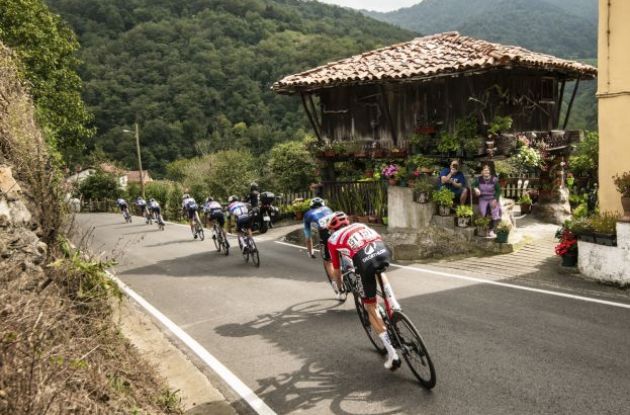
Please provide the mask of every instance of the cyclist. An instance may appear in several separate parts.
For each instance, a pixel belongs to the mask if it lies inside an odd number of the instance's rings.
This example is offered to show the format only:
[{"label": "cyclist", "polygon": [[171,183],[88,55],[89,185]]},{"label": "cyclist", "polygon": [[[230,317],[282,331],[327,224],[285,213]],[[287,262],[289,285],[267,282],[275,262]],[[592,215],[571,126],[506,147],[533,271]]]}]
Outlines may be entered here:
[{"label": "cyclist", "polygon": [[145,218],[145,222],[147,223],[149,222],[149,218],[147,214],[147,204],[145,200],[140,196],[137,196],[136,201],[135,199],[135,204],[138,208],[140,211],[140,215]]},{"label": "cyclist", "polygon": [[158,202],[153,198],[151,198],[148,203],[148,207],[149,215],[152,215],[155,219],[160,225],[164,224],[161,215],[161,208]]},{"label": "cyclist", "polygon": [[[376,231],[362,223],[356,223],[351,225],[347,216],[344,212],[334,212],[328,223],[328,228],[332,233],[328,240],[328,245],[335,277],[339,284],[341,280],[341,265],[340,254],[352,260],[356,272],[359,277],[359,284],[362,301],[369,315],[369,319],[372,327],[379,336],[387,351],[388,357],[384,365],[386,369],[395,370],[400,367],[401,361],[391,343],[383,321],[377,308],[376,298],[377,290],[376,273],[386,268],[389,264],[391,256],[381,237]],[[381,273],[383,282],[384,294],[394,309],[400,310],[400,306],[396,300],[392,289],[384,273]]]},{"label": "cyclist", "polygon": [[243,234],[247,233],[251,239],[253,237],[251,227],[252,218],[249,213],[249,209],[245,203],[239,201],[238,196],[233,195],[228,198],[228,213],[236,219],[236,226],[240,245],[243,252],[246,248],[243,242]]},{"label": "cyclist", "polygon": [[[204,207],[204,211],[207,219],[211,222],[216,221],[220,227],[221,232],[224,232],[223,228],[225,221],[222,205],[209,196],[206,200]],[[213,234],[213,239],[216,239],[216,235]],[[227,238],[225,238],[226,242],[227,244]]]},{"label": "cyclist", "polygon": [[257,209],[259,205],[259,201],[260,195],[257,183],[253,182],[250,185],[250,192],[247,198],[245,198],[244,202],[248,203],[251,205],[252,209]]},{"label": "cyclist", "polygon": [[120,209],[120,211],[124,213],[126,210],[128,213],[128,205],[125,199],[121,198],[118,198],[116,202],[116,203]]},{"label": "cyclist", "polygon": [[187,193],[182,196],[182,209],[184,214],[188,216],[191,231],[195,239],[199,238],[195,229],[194,222],[195,216],[198,216],[197,211],[198,207],[195,199],[191,197],[188,193]]},{"label": "cyclist", "polygon": [[[330,255],[327,246],[327,242],[330,234],[327,228],[328,221],[333,213],[331,209],[325,205],[325,201],[319,197],[314,197],[310,203],[310,208],[306,213],[303,218],[305,242],[308,255],[312,258],[316,258],[313,252],[312,231],[312,226],[316,225],[322,245],[322,256],[324,260],[324,266],[328,275],[333,276],[333,269],[330,260]],[[340,296],[339,288],[343,289],[343,285],[333,280],[333,287],[339,298]]]}]

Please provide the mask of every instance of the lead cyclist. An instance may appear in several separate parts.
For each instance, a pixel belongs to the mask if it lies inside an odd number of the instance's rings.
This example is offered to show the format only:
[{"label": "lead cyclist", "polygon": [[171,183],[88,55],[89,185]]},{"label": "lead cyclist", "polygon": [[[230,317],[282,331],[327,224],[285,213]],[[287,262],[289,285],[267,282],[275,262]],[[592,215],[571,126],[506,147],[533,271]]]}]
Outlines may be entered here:
[{"label": "lead cyclist", "polygon": [[[340,255],[350,258],[354,265],[356,273],[360,277],[358,281],[361,295],[361,299],[368,313],[371,326],[378,335],[387,351],[388,356],[384,366],[387,370],[395,370],[400,366],[401,362],[390,340],[384,323],[377,309],[376,295],[377,291],[376,273],[390,265],[391,255],[382,238],[375,230],[362,223],[356,223],[351,225],[347,216],[344,212],[335,212],[329,221],[328,228],[333,233],[328,240],[328,245],[330,252],[335,278],[341,278],[341,266]],[[394,295],[393,290],[385,274],[381,272],[384,294],[394,310],[400,310],[400,306]]]}]

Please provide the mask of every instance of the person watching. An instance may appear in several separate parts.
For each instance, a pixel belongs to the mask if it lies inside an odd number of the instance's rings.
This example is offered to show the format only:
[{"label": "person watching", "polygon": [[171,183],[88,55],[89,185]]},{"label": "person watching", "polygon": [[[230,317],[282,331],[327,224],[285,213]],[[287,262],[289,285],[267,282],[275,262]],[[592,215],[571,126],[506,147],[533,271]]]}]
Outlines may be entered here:
[{"label": "person watching", "polygon": [[482,171],[480,176],[474,180],[473,185],[474,192],[479,198],[479,207],[480,213],[483,217],[490,215],[492,220],[490,225],[490,229],[488,235],[489,239],[497,237],[494,231],[501,218],[501,207],[499,202],[501,193],[499,182],[497,177],[491,174],[491,169],[489,164],[484,164],[482,167]]},{"label": "person watching", "polygon": [[450,190],[455,196],[455,202],[457,203],[464,204],[468,195],[467,183],[464,174],[459,169],[459,162],[456,160],[452,160],[449,167],[446,167],[439,172],[439,184],[438,188],[440,189],[444,187]]}]

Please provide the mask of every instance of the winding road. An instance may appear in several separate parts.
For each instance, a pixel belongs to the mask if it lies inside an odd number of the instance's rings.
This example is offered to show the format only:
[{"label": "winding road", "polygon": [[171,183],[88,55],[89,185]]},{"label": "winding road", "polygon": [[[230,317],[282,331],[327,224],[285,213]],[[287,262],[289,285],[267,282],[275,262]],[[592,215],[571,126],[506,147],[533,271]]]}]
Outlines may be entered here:
[{"label": "winding road", "polygon": [[319,261],[309,259],[300,248],[278,242],[279,233],[256,237],[261,257],[260,269],[244,263],[236,250],[227,257],[216,253],[211,240],[195,241],[186,226],[167,224],[165,232],[143,223],[137,216],[132,224],[124,224],[120,214],[81,214],[76,217],[82,230],[91,232],[91,249],[119,260],[114,274],[215,356],[276,413],[335,414],[630,414],[630,294],[568,278],[555,290],[531,283],[491,279],[477,273],[461,273],[417,265],[392,268],[389,276],[405,313],[409,315],[425,338],[437,369],[438,385],[431,392],[421,389],[406,366],[394,373],[383,370],[381,357],[376,354],[361,328],[351,301],[341,304],[334,300]]}]

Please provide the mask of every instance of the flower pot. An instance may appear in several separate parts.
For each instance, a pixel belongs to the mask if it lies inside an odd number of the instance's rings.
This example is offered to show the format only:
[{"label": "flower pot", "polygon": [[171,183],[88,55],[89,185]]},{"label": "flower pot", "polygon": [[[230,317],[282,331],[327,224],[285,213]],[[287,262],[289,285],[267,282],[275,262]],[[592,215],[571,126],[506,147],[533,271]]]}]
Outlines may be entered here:
[{"label": "flower pot", "polygon": [[371,223],[379,223],[378,218],[378,217],[373,215],[369,215],[368,218],[368,222]]},{"label": "flower pot", "polygon": [[327,150],[322,154],[327,158],[334,158],[336,156],[336,152],[333,150]]},{"label": "flower pot", "polygon": [[385,155],[385,151],[382,149],[375,149],[377,150],[373,150],[372,155],[373,158],[383,158]]},{"label": "flower pot", "polygon": [[578,235],[577,234],[578,239],[584,242],[595,243],[595,236],[589,233],[582,233]]},{"label": "flower pot", "polygon": [[418,203],[424,204],[429,202],[429,196],[428,192],[418,192],[415,199]]},{"label": "flower pot", "polygon": [[369,222],[368,217],[369,216],[358,216],[357,219],[357,221],[363,223],[367,223]]},{"label": "flower pot", "polygon": [[463,228],[469,227],[470,226],[471,218],[469,217],[458,217],[457,220],[457,226]]},{"label": "flower pot", "polygon": [[499,231],[495,234],[497,235],[495,241],[497,243],[506,243],[508,242],[509,232],[503,231]]},{"label": "flower pot", "polygon": [[296,220],[302,220],[303,218],[303,212],[299,211],[301,212],[295,212],[295,216]]},{"label": "flower pot", "polygon": [[600,244],[598,245],[613,246],[617,246],[616,235],[611,234],[607,234],[595,232],[594,235],[595,239],[595,243]]},{"label": "flower pot", "polygon": [[531,212],[531,204],[527,203],[522,203],[521,205],[520,203],[521,214],[527,214]]},{"label": "flower pot", "polygon": [[440,216],[450,216],[451,208],[447,206],[439,205],[438,207],[438,211]]},{"label": "flower pot", "polygon": [[624,211],[624,215],[621,219],[620,221],[626,222],[630,222],[630,197],[622,197],[621,200],[622,206]]},{"label": "flower pot", "polygon": [[389,178],[391,179],[388,179],[388,184],[391,186],[396,186],[397,184],[397,180],[393,178]]},{"label": "flower pot", "polygon": [[489,230],[485,227],[476,226],[476,232],[477,236],[482,237],[487,237],[488,231]]},{"label": "flower pot", "polygon": [[409,179],[407,183],[407,186],[410,188],[414,188],[415,186],[415,179]]},{"label": "flower pot", "polygon": [[567,253],[561,257],[562,259],[562,266],[569,267],[575,267],[577,264],[577,258],[578,260],[577,254],[571,253]]}]

